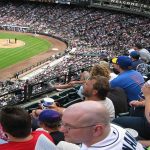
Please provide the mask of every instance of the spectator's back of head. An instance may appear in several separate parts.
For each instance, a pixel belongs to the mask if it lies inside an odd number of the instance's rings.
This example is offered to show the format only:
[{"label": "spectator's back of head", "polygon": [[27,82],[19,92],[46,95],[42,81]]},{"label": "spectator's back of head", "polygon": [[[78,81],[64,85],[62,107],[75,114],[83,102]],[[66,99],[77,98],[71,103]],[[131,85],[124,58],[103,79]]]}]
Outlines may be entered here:
[{"label": "spectator's back of head", "polygon": [[130,58],[127,56],[119,56],[117,59],[117,63],[120,67],[121,69],[126,70],[130,69],[132,65],[132,61],[131,58]]},{"label": "spectator's back of head", "polygon": [[109,63],[105,61],[100,61],[100,63],[99,61],[100,65],[104,65],[106,68],[110,69]]},{"label": "spectator's back of head", "polygon": [[39,122],[45,124],[46,127],[52,128],[56,128],[60,126],[61,117],[60,113],[57,112],[57,111],[46,109],[48,110],[44,110],[40,113],[39,118]]},{"label": "spectator's back of head", "polygon": [[92,145],[96,140],[98,143],[99,139],[102,139],[108,135],[110,128],[110,119],[109,114],[107,110],[104,105],[98,102],[94,101],[83,101],[85,102],[77,103],[72,105],[67,108],[66,109],[63,114],[62,119],[61,131],[64,132],[65,138],[66,141],[76,143],[83,143],[87,145]]},{"label": "spectator's back of head", "polygon": [[138,43],[136,43],[135,46],[136,49],[142,49],[142,44]]},{"label": "spectator's back of head", "polygon": [[0,113],[0,121],[3,129],[6,134],[10,134],[12,136],[16,138],[24,138],[28,136],[30,134],[31,130],[31,118],[27,111],[24,110],[24,109],[17,107],[11,107],[13,106],[9,107],[10,106],[3,108]]},{"label": "spectator's back of head", "polygon": [[91,73],[90,71],[91,77],[93,76],[97,76],[98,75],[103,76],[109,79],[110,77],[110,71],[109,70],[105,65],[101,64],[95,64],[92,68]]},{"label": "spectator's back of head", "polygon": [[[98,102],[94,101],[86,101],[78,103],[72,105],[65,110],[64,113],[67,114],[70,113],[71,116],[79,116],[77,115],[81,116],[78,118],[78,122],[75,123],[78,123],[86,124],[88,123],[92,124],[97,123],[102,123],[106,125],[109,125],[110,121],[109,113],[105,106],[102,104]],[[73,114],[74,111],[75,112],[77,113]],[[69,112],[72,112],[73,113],[71,113]]]},{"label": "spectator's back of head", "polygon": [[140,56],[139,52],[137,51],[132,51],[130,54],[131,58],[138,60]]}]

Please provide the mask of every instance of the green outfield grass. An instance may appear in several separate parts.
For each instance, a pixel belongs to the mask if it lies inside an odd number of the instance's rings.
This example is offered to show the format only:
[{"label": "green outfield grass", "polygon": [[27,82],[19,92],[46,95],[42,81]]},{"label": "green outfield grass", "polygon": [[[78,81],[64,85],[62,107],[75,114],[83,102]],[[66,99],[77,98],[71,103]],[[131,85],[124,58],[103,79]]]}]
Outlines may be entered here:
[{"label": "green outfield grass", "polygon": [[52,45],[50,42],[44,39],[43,39],[29,35],[22,34],[4,33],[0,33],[0,39],[13,39],[17,38],[17,40],[21,40],[21,41],[25,42],[25,45],[21,47],[15,48],[0,48],[0,69],[2,69],[17,63],[27,59],[43,52],[48,50]]}]

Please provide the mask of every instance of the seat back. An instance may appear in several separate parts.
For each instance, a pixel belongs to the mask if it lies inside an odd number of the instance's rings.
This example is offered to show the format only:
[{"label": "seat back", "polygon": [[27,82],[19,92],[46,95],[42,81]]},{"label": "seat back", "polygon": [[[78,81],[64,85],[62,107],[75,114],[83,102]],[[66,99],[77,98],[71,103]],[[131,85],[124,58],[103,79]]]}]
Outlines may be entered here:
[{"label": "seat back", "polygon": [[115,109],[115,116],[118,116],[118,114],[127,112],[128,111],[128,107],[127,96],[122,88],[116,87],[118,88],[114,88],[110,89],[109,93],[108,93],[107,97],[111,99],[114,105]]}]

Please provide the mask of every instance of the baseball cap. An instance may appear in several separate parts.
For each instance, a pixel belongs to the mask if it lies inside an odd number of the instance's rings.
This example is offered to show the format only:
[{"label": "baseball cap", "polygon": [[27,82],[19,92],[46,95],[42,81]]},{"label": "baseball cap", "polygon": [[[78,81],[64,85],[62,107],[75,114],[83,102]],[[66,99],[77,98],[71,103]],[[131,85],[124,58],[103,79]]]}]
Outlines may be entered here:
[{"label": "baseball cap", "polygon": [[127,68],[132,65],[132,61],[131,58],[130,58],[127,56],[119,56],[117,60],[117,63],[119,66]]},{"label": "baseball cap", "polygon": [[112,63],[115,64],[117,63],[117,59],[119,58],[116,57],[112,59]]},{"label": "baseball cap", "polygon": [[52,123],[61,121],[61,116],[59,112],[53,110],[47,109],[48,110],[43,110],[40,114],[38,119],[41,123],[42,122]]},{"label": "baseball cap", "polygon": [[139,52],[137,51],[132,51],[130,54],[131,57],[134,58],[139,58],[140,56]]}]

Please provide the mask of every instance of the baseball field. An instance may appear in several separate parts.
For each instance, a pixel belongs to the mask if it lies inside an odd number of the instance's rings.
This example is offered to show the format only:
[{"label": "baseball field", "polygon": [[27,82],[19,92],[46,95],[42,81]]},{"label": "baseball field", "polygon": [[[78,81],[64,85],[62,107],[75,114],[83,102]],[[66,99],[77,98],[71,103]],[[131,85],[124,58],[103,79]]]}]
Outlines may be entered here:
[{"label": "baseball field", "polygon": [[51,43],[47,40],[39,37],[35,35],[18,34],[12,33],[7,33],[3,32],[5,33],[0,33],[0,69],[3,69],[8,67],[12,65],[32,57],[41,53],[44,52],[48,51],[52,46],[52,43]]}]

